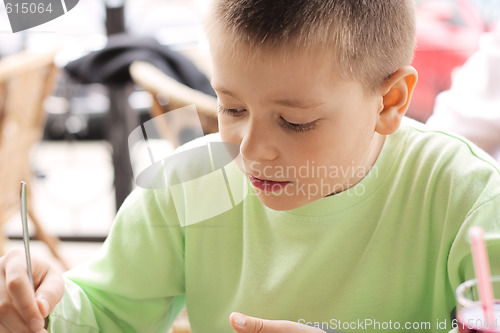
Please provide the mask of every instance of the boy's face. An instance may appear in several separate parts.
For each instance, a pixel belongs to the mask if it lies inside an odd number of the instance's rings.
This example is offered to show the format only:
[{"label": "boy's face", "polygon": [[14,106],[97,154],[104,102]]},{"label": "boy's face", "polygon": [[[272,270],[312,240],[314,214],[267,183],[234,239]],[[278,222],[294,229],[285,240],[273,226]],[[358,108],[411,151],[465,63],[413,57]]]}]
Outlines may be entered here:
[{"label": "boy's face", "polygon": [[375,161],[383,144],[383,137],[375,132],[378,114],[382,106],[381,95],[366,94],[361,83],[340,78],[330,65],[326,65],[321,54],[301,54],[289,55],[284,61],[281,53],[259,52],[257,57],[250,61],[248,55],[251,50],[239,50],[241,56],[230,55],[222,46],[212,45],[213,69],[213,85],[218,95],[219,109],[219,127],[222,140],[239,145],[240,153],[236,160],[238,167],[249,179],[261,201],[268,207],[278,210],[293,209],[315,200],[346,189],[358,183],[367,173]]}]

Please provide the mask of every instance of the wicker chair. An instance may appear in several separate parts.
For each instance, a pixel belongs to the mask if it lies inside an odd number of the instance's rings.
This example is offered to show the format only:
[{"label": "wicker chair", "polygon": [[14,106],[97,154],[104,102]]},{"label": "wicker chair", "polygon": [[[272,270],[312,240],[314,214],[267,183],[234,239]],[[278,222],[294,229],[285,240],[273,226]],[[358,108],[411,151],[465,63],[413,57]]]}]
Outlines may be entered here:
[{"label": "wicker chair", "polygon": [[[43,102],[46,96],[50,93],[57,70],[54,61],[55,52],[35,54],[35,53],[22,52],[18,54],[4,58],[0,60],[0,213],[0,226],[2,226],[17,213],[20,211],[20,180],[26,180],[29,185],[29,180],[33,177],[30,162],[30,150],[41,139],[45,118],[43,107]],[[59,254],[57,247],[59,239],[45,232],[31,205],[29,186],[28,185],[28,215],[35,228],[36,237],[46,244],[55,258],[59,260],[65,269],[68,266]],[[6,246],[6,237],[3,231],[0,235],[0,256],[4,253]]]},{"label": "wicker chair", "polygon": [[[130,66],[130,73],[135,83],[151,94],[153,100],[153,104],[150,113],[152,118],[163,115],[167,112],[172,111],[190,105],[195,104],[204,133],[213,133],[218,131],[217,108],[217,99],[212,96],[196,90],[192,89],[185,85],[168,76],[150,63],[137,61]],[[155,123],[160,127],[158,129],[162,137],[172,142],[175,147],[179,146],[178,134],[182,129],[182,122],[178,128],[173,128],[167,124]],[[162,104],[162,100],[169,101]]]}]

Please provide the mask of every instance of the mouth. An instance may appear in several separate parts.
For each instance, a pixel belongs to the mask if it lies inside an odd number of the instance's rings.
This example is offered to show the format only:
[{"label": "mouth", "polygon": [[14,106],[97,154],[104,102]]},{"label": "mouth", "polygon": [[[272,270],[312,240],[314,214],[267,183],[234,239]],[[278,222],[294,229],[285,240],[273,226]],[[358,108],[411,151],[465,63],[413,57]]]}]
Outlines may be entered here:
[{"label": "mouth", "polygon": [[257,178],[251,175],[248,176],[248,177],[251,183],[254,187],[267,192],[271,192],[278,191],[282,189],[292,183],[289,181],[279,181],[265,180]]}]

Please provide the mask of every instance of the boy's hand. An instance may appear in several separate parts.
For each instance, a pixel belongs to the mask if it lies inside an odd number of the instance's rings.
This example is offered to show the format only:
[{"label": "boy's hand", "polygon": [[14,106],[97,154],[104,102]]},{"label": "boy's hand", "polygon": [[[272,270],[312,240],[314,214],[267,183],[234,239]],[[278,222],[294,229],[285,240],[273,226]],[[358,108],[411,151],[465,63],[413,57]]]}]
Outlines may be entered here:
[{"label": "boy's hand", "polygon": [[9,332],[23,333],[26,332],[42,332],[44,325],[44,320],[49,314],[62,297],[64,292],[64,285],[61,274],[47,262],[35,257],[31,260],[34,284],[36,289],[36,293],[34,292],[28,276],[25,257],[23,250],[19,249],[12,249],[0,258],[0,333]]},{"label": "boy's hand", "polygon": [[230,322],[234,330],[239,333],[293,333],[297,332],[314,333],[326,333],[323,330],[294,322],[281,320],[269,320],[246,316],[239,313],[233,312],[230,316]]}]

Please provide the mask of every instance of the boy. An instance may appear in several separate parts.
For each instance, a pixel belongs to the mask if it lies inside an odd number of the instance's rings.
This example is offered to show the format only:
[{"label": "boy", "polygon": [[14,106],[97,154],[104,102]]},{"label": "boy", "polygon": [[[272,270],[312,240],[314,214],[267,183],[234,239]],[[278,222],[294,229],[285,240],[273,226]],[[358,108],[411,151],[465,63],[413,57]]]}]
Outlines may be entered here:
[{"label": "boy", "polygon": [[[1,260],[5,283],[0,283],[4,304],[0,323],[14,331],[40,330],[42,317],[50,313],[50,329],[54,332],[165,332],[181,308],[186,304],[193,332],[285,332],[322,331],[377,332],[387,331],[442,332],[450,330],[455,306],[454,291],[458,284],[474,276],[466,230],[473,225],[481,225],[489,235],[500,231],[500,178],[498,168],[487,155],[463,140],[447,134],[432,131],[404,118],[418,74],[410,65],[415,31],[413,0],[313,0],[274,1],[252,0],[216,0],[211,9],[207,26],[214,67],[212,82],[218,95],[220,140],[238,145],[240,153],[224,174],[233,193],[241,198],[233,208],[195,224],[189,224],[189,216],[199,206],[188,194],[176,196],[178,190],[136,190],[126,201],[100,254],[93,261],[66,274],[63,299],[61,282],[45,264],[35,259],[36,301],[29,288],[21,253],[9,253]],[[493,273],[498,273],[499,243],[496,239],[488,241]],[[217,198],[228,195],[209,186],[197,186],[194,192]]]}]

